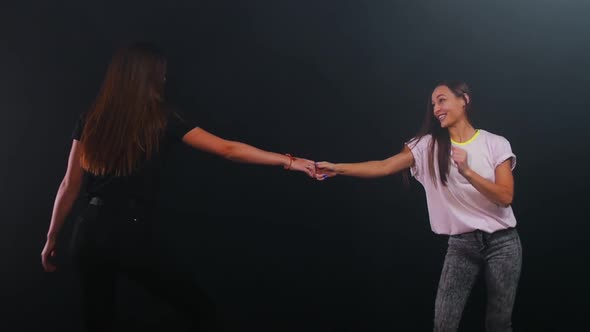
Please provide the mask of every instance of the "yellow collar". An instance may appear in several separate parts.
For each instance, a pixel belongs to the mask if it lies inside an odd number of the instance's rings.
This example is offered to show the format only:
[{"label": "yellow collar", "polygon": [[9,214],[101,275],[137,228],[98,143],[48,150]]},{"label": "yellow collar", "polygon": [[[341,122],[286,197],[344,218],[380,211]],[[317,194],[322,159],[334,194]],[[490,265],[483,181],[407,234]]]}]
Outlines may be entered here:
[{"label": "yellow collar", "polygon": [[466,145],[470,143],[478,137],[480,133],[479,129],[477,129],[475,133],[471,138],[464,142],[457,142],[452,139],[451,140],[452,144],[458,145],[461,146]]}]

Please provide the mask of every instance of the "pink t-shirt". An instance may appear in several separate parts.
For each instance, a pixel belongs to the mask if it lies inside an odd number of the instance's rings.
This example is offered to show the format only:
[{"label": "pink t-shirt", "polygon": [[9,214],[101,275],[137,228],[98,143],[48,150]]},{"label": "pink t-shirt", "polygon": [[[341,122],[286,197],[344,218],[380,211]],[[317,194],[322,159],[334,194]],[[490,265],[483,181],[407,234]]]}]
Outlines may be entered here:
[{"label": "pink t-shirt", "polygon": [[[436,176],[436,187],[430,176],[428,161],[429,146],[432,139],[431,135],[427,135],[417,142],[413,139],[406,143],[413,155],[415,162],[411,169],[411,174],[423,185],[426,195],[431,227],[434,233],[451,235],[464,233],[479,230],[490,233],[515,226],[516,220],[511,206],[505,207],[499,206],[491,201],[478,191],[459,173],[457,168],[452,161],[446,187],[442,185],[439,175],[436,147],[434,161]],[[511,158],[512,170],[516,165],[516,157],[513,153],[509,142],[504,137],[479,129],[471,139],[463,143],[452,142],[453,146],[459,147],[467,152],[469,167],[478,174],[491,181],[495,181],[495,168],[503,162]]]}]

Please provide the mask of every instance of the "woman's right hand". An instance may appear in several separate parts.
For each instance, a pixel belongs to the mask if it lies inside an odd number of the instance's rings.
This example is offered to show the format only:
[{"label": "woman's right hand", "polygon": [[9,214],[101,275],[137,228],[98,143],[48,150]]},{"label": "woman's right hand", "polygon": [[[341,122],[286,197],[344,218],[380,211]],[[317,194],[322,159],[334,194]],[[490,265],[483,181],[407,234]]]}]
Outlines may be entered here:
[{"label": "woman's right hand", "polygon": [[55,246],[56,240],[54,236],[49,236],[51,237],[48,237],[45,245],[41,254],[41,258],[43,267],[46,272],[53,272],[56,270],[56,266],[50,262],[50,258],[51,259],[56,256],[55,255]]},{"label": "woman's right hand", "polygon": [[322,181],[328,178],[328,177],[332,177],[337,175],[336,169],[336,165],[332,163],[323,161],[325,162],[318,162],[315,164],[316,168],[316,176],[315,174],[316,179]]}]

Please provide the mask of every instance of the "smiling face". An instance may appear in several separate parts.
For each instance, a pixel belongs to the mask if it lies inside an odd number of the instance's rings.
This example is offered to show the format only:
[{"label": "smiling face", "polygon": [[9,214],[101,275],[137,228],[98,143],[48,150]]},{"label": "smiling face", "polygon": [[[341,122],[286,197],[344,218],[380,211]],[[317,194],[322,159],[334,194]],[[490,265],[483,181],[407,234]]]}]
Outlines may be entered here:
[{"label": "smiling face", "polygon": [[434,117],[439,121],[442,128],[447,128],[453,126],[459,122],[467,119],[465,110],[467,105],[469,102],[469,96],[466,94],[462,94],[458,96],[448,87],[444,85],[442,85],[435,88],[431,97],[432,108]]}]

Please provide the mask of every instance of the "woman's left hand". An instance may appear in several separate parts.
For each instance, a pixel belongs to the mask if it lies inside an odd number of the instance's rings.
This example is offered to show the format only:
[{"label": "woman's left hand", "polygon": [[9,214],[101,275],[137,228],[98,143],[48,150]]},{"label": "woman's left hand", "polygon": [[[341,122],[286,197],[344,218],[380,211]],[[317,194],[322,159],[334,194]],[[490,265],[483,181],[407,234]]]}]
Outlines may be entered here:
[{"label": "woman's left hand", "polygon": [[463,175],[470,169],[468,163],[468,155],[466,151],[457,147],[452,146],[452,150],[451,157],[455,165],[458,169],[459,173]]},{"label": "woman's left hand", "polygon": [[56,266],[50,261],[55,257],[55,251],[56,241],[55,236],[49,236],[43,249],[41,255],[42,263],[43,267],[46,272],[53,272],[56,270]]},{"label": "woman's left hand", "polygon": [[301,158],[294,158],[291,165],[289,169],[295,171],[300,171],[306,173],[309,177],[314,178],[315,178],[315,165],[314,161],[309,160]]}]

